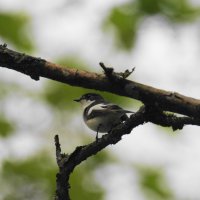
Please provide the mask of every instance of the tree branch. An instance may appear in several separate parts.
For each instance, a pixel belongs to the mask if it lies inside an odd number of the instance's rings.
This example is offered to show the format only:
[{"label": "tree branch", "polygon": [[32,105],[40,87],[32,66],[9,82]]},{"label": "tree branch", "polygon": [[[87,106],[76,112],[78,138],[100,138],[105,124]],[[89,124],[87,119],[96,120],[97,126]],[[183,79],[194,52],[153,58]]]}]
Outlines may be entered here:
[{"label": "tree branch", "polygon": [[76,166],[91,156],[94,155],[106,147],[111,144],[115,144],[120,141],[123,135],[128,134],[130,133],[133,128],[139,125],[144,123],[145,118],[144,117],[144,108],[142,107],[139,111],[134,114],[128,119],[126,121],[124,124],[121,124],[114,128],[111,132],[107,134],[102,136],[102,138],[100,138],[92,143],[84,146],[79,146],[69,155],[61,154],[61,151],[58,137],[57,135],[55,136],[56,156],[57,161],[59,169],[59,173],[57,175],[57,187],[55,200],[70,200],[69,191],[70,188],[69,181],[70,176]]},{"label": "tree branch", "polygon": [[163,126],[172,127],[173,130],[182,129],[185,124],[196,123],[194,124],[200,125],[200,120],[198,121],[194,119],[187,117],[178,117],[171,114],[166,114],[157,110],[153,108],[142,106],[136,113],[131,115],[124,123],[120,124],[116,127],[109,133],[103,136],[96,141],[92,142],[93,143],[83,146],[78,146],[70,155],[62,154],[61,155],[61,151],[59,142],[58,135],[55,136],[56,153],[56,157],[59,168],[59,172],[57,175],[57,185],[56,196],[55,200],[70,200],[69,191],[70,187],[69,180],[71,174],[75,168],[77,166],[88,158],[96,154],[103,149],[109,145],[118,143],[122,138],[123,135],[131,133],[132,129],[146,122],[152,122]]},{"label": "tree branch", "polygon": [[37,80],[42,77],[54,80],[74,86],[77,86],[92,89],[109,92],[123,96],[133,98],[142,102],[147,105],[154,105],[158,107],[162,110],[181,114],[196,118],[200,118],[200,100],[189,97],[184,96],[175,92],[167,91],[158,89],[139,83],[122,78],[119,78],[113,82],[104,74],[99,74],[71,68],[67,67],[63,67],[40,58],[38,58],[27,55],[9,49],[4,45],[0,45],[0,66],[15,70],[19,72],[23,73],[31,77],[32,79]]},{"label": "tree branch", "polygon": [[69,182],[69,176],[66,172],[66,171],[63,167],[63,163],[65,163],[67,159],[68,161],[68,155],[64,154],[61,153],[61,149],[58,135],[56,135],[54,139],[55,139],[56,153],[56,158],[59,169],[59,173],[57,173],[56,178],[56,191],[55,200],[70,200],[69,191],[70,187]]},{"label": "tree branch", "polygon": [[[9,49],[4,45],[0,45],[0,66],[15,70],[29,76],[34,80],[38,80],[42,77],[54,80],[74,86],[78,86],[102,91],[106,91],[120,95],[136,99],[142,101],[145,105],[140,108],[136,113],[130,116],[125,122],[120,124],[112,130],[112,131],[96,141],[87,145],[77,147],[70,155],[61,153],[61,149],[58,135],[55,136],[56,158],[59,169],[59,171],[56,177],[57,186],[55,200],[70,200],[69,189],[70,189],[69,178],[75,167],[92,155],[94,155],[106,147],[111,144],[115,144],[121,140],[123,135],[128,134],[132,131],[132,129],[144,123],[149,122],[166,127],[172,127],[173,130],[181,129],[188,124],[200,126],[200,100],[184,96],[175,92],[165,91],[132,81],[125,79],[134,71],[134,67],[131,71],[127,70],[123,73],[116,73],[113,68],[108,68],[102,63],[99,65],[104,69],[104,74],[98,74],[66,67],[63,67],[40,58],[38,58],[23,54]],[[187,116],[179,117],[174,114],[163,112],[168,111],[180,114]]]},{"label": "tree branch", "polygon": [[146,115],[145,115],[147,123],[148,122],[149,122],[165,127],[172,127],[172,130],[175,131],[179,129],[180,130],[186,125],[195,125],[200,126],[200,119],[196,118],[189,117],[183,116],[185,117],[179,117],[174,114],[170,113],[163,112],[163,111],[155,107],[151,106],[146,106],[145,109]]}]

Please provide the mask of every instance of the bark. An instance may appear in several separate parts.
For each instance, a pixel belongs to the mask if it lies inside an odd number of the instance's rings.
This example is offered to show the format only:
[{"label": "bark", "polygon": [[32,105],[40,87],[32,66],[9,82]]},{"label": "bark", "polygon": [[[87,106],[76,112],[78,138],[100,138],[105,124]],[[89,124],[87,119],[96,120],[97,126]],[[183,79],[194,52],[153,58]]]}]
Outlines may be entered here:
[{"label": "bark", "polygon": [[133,81],[128,80],[123,77],[115,76],[115,78],[109,77],[109,73],[100,74],[89,72],[82,70],[65,66],[65,67],[49,62],[43,59],[34,57],[27,55],[9,49],[4,45],[0,45],[0,66],[15,70],[19,72],[23,73],[29,76],[34,80],[38,80],[42,77],[68,84],[73,86],[77,86],[92,89],[109,92],[123,96],[129,97],[141,101],[147,105],[152,105],[157,107],[164,111],[168,111],[185,115],[196,118],[200,118],[200,100],[185,96],[175,92],[167,91],[159,89]]},{"label": "bark", "polygon": [[[57,186],[55,200],[70,200],[70,196],[69,192],[70,188],[69,180],[71,174],[77,165],[94,155],[111,144],[115,144],[121,140],[123,135],[130,134],[134,128],[145,123],[149,122],[166,127],[172,127],[173,130],[181,129],[186,125],[200,125],[200,100],[185,96],[178,93],[159,89],[129,80],[127,78],[134,70],[131,71],[127,70],[123,73],[116,73],[113,68],[108,68],[103,63],[99,63],[105,73],[101,74],[93,73],[69,67],[65,67],[49,62],[43,59],[30,56],[9,49],[4,45],[0,45],[0,66],[14,70],[30,76],[33,80],[38,80],[42,77],[71,85],[103,91],[105,91],[139,100],[144,104],[137,112],[133,114],[124,122],[115,127],[106,135],[90,144],[83,146],[78,146],[70,155],[61,153],[61,149],[58,135],[55,136],[56,156],[57,162],[59,169],[56,180]],[[179,117],[176,114],[186,115]],[[169,111],[172,113],[167,113],[164,111]]]}]

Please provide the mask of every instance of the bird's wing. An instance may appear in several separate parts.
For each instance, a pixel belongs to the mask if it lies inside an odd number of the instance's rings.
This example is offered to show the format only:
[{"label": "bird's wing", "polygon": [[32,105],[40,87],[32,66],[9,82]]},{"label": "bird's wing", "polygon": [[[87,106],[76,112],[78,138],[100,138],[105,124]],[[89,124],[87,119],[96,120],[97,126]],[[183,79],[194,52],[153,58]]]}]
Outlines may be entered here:
[{"label": "bird's wing", "polygon": [[100,103],[91,107],[87,110],[88,118],[90,118],[90,119],[98,116],[99,117],[103,117],[109,114],[114,114],[114,113],[124,115],[127,113],[135,113],[127,110],[124,110],[119,106],[115,104],[107,103]]},{"label": "bird's wing", "polygon": [[88,112],[88,117],[86,118],[92,119],[90,118],[101,117],[106,117],[104,116],[108,114],[108,110],[102,109],[93,109],[89,111],[91,112],[89,114]]},{"label": "bird's wing", "polygon": [[111,111],[125,113],[134,113],[134,112],[122,109],[121,107],[115,104],[108,103],[101,106],[101,107],[105,109],[107,109]]},{"label": "bird's wing", "polygon": [[85,109],[86,114],[87,118],[91,118],[89,119],[96,117],[96,116],[101,117],[103,117],[105,115],[106,109],[102,107],[104,104],[105,103],[97,103],[99,104],[89,106],[89,107]]},{"label": "bird's wing", "polygon": [[121,110],[123,109],[119,106],[115,104],[107,103],[109,104],[105,104],[101,106],[101,107],[105,109],[116,110]]}]

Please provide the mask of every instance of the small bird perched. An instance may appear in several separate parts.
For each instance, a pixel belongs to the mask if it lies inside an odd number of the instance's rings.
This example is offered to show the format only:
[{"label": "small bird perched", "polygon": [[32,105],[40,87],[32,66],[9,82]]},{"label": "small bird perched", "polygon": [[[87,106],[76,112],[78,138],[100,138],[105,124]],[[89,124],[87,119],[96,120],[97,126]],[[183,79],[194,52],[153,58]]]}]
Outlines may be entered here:
[{"label": "small bird perched", "polygon": [[83,117],[84,121],[89,128],[95,131],[96,131],[96,139],[98,139],[98,134],[99,132],[103,133],[111,131],[113,127],[126,120],[129,117],[125,114],[128,113],[133,113],[133,112],[126,110],[123,109],[117,105],[105,101],[103,97],[98,94],[92,93],[88,93],[77,99],[73,101],[80,102],[84,110],[83,113]]}]

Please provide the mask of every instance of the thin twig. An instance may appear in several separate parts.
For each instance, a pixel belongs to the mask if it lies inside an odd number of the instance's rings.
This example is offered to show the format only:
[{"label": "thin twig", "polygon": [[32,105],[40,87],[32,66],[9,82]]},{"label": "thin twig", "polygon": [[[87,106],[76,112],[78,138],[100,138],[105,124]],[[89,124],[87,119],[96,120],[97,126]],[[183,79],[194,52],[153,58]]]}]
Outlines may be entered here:
[{"label": "thin twig", "polygon": [[57,135],[55,135],[54,140],[55,140],[56,152],[56,158],[58,166],[60,166],[60,162],[62,158],[61,149],[61,147],[59,141],[59,136]]},{"label": "thin twig", "polygon": [[54,140],[55,140],[56,152],[56,158],[57,164],[59,168],[59,171],[56,176],[56,189],[55,200],[70,200],[69,189],[70,188],[69,183],[69,176],[64,166],[65,163],[68,159],[68,155],[66,154],[62,154],[61,152],[61,148],[59,140],[59,136],[57,135],[55,135]]}]

